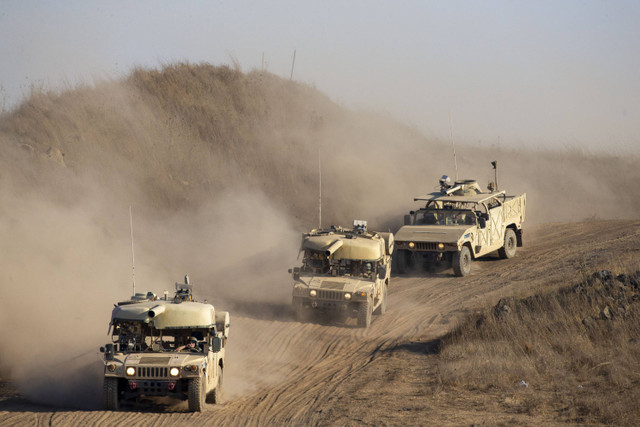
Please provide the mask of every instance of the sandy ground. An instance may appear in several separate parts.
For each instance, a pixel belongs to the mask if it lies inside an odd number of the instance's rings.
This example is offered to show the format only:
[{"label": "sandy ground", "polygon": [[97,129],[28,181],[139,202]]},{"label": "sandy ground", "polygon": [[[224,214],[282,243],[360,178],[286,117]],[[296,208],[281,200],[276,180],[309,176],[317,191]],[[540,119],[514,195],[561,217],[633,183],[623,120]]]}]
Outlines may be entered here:
[{"label": "sandy ground", "polygon": [[[544,286],[572,282],[604,266],[614,270],[617,262],[627,259],[640,259],[640,221],[594,221],[581,223],[547,224],[525,230],[525,245],[512,260],[487,259],[474,262],[471,275],[466,278],[454,278],[450,271],[394,277],[390,286],[388,312],[376,317],[370,329],[365,330],[320,319],[314,323],[300,324],[289,319],[286,305],[270,307],[272,315],[251,315],[250,306],[242,313],[232,313],[236,345],[229,347],[225,385],[228,400],[220,405],[208,405],[203,413],[187,413],[182,406],[170,407],[135,408],[118,412],[75,410],[35,405],[21,397],[9,382],[0,380],[0,425],[141,425],[326,425],[488,424],[511,423],[530,425],[555,424],[554,420],[545,414],[532,416],[514,413],[488,396],[478,396],[476,400],[462,399],[450,390],[433,388],[433,378],[435,361],[431,341],[443,335],[469,310],[493,304],[503,296],[530,294]],[[232,370],[233,359],[242,360],[243,371]]]}]

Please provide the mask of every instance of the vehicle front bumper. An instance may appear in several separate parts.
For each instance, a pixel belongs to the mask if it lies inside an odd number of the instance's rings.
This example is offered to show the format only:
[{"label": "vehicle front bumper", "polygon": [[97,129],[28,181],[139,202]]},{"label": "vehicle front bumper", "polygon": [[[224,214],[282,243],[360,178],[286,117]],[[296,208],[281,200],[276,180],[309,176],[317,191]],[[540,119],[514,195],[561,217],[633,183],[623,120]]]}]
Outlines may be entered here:
[{"label": "vehicle front bumper", "polygon": [[315,298],[301,298],[302,304],[309,307],[314,309],[325,310],[332,310],[345,311],[349,309],[349,306],[354,302],[341,300],[343,301],[330,300]]},{"label": "vehicle front bumper", "polygon": [[459,250],[459,245],[457,242],[453,243],[433,242],[407,241],[396,242],[396,240],[395,245],[398,250],[407,250],[413,252],[425,252],[434,253],[455,252]]}]

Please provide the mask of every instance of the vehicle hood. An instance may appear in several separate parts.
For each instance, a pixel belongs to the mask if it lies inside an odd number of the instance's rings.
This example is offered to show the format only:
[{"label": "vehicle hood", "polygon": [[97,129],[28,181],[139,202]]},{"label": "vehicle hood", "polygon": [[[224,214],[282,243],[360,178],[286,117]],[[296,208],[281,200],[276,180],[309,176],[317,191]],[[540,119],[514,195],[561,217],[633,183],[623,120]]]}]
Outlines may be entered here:
[{"label": "vehicle hood", "polygon": [[157,300],[145,302],[124,304],[116,306],[112,312],[112,323],[117,320],[126,321],[138,321],[151,324],[157,329],[193,327],[209,328],[215,324],[215,308],[210,304],[201,303],[190,301],[179,303],[175,303],[171,300]]},{"label": "vehicle hood", "polygon": [[320,276],[305,277],[303,279],[309,286],[310,289],[320,289],[340,291],[353,292],[359,289],[373,285],[373,281],[365,280],[360,278],[343,276],[338,277]]},{"label": "vehicle hood", "polygon": [[438,226],[428,225],[426,226],[403,226],[395,235],[395,240],[398,241],[436,242],[449,243],[457,243],[462,237],[471,232],[474,227],[460,226]]},{"label": "vehicle hood", "polygon": [[309,236],[304,236],[302,244],[302,249],[309,249],[324,252],[333,244],[337,242],[341,242],[341,246],[331,256],[333,260],[348,259],[354,259],[375,261],[382,258],[385,252],[384,240],[378,235],[369,236],[365,237],[361,236],[357,236],[349,238],[343,235],[337,234],[327,234],[329,235]]}]

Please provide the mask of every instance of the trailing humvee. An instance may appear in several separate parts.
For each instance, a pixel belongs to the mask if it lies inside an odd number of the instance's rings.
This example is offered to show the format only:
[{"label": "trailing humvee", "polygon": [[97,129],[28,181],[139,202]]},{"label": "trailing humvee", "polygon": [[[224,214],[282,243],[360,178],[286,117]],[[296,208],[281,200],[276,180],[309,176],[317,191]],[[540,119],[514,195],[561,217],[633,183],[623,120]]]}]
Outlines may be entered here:
[{"label": "trailing humvee", "polygon": [[356,316],[358,326],[366,328],[370,325],[373,311],[380,315],[386,311],[387,297],[391,268],[391,258],[394,242],[393,234],[367,231],[367,221],[354,221],[354,229],[345,229],[333,226],[329,229],[315,229],[308,233],[303,234],[300,250],[303,254],[303,265],[288,271],[293,274],[294,282],[293,286],[292,307],[295,317],[301,321],[306,320],[311,313],[318,311],[329,311],[344,318]]},{"label": "trailing humvee", "polygon": [[184,283],[176,283],[176,293],[172,299],[165,290],[164,298],[159,298],[151,292],[135,295],[129,300],[118,303],[113,310],[110,325],[111,342],[100,349],[104,354],[104,407],[108,410],[118,410],[122,402],[135,400],[142,397],[156,397],[163,396],[181,400],[188,400],[189,411],[202,411],[206,403],[219,403],[221,398],[223,371],[225,364],[225,347],[229,329],[229,312],[216,312],[212,305],[193,301],[192,288],[186,275]]},{"label": "trailing humvee", "polygon": [[404,225],[396,234],[396,266],[399,273],[405,273],[415,265],[432,264],[441,264],[452,266],[456,276],[465,276],[470,273],[472,259],[487,255],[497,250],[501,258],[512,258],[516,252],[516,248],[522,246],[522,224],[525,218],[526,194],[515,196],[507,196],[505,191],[495,191],[483,192],[475,180],[456,181],[452,186],[449,179],[445,174],[440,180],[440,191],[414,198],[414,201],[426,202],[424,207],[405,215]]}]

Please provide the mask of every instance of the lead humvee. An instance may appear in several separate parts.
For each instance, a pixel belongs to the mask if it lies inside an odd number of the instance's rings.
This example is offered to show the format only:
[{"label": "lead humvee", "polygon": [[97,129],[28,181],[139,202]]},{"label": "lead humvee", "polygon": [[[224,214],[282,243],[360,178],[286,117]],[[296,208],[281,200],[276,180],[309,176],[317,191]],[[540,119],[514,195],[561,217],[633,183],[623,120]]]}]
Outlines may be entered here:
[{"label": "lead humvee", "polygon": [[355,316],[359,327],[370,327],[373,311],[380,315],[386,312],[387,296],[391,270],[391,255],[393,251],[394,237],[392,233],[380,233],[367,230],[367,221],[354,221],[354,229],[345,229],[333,226],[329,229],[315,229],[308,233],[303,233],[300,251],[304,253],[302,266],[288,270],[293,276],[292,309],[297,320],[302,321],[307,320],[310,314],[317,311],[327,311],[345,318]]},{"label": "lead humvee", "polygon": [[192,296],[192,286],[185,275],[185,283],[176,283],[176,294],[170,299],[166,291],[163,299],[150,292],[143,294],[136,294],[129,300],[118,303],[113,310],[110,324],[111,342],[100,349],[104,356],[104,373],[103,396],[105,410],[119,410],[121,403],[144,397],[155,397],[164,396],[180,400],[188,400],[189,411],[202,411],[206,403],[219,403],[221,398],[223,373],[225,365],[225,347],[229,331],[229,312],[216,312],[211,304],[195,302]]},{"label": "lead humvee", "polygon": [[445,175],[440,180],[440,191],[414,198],[414,201],[426,202],[424,207],[405,215],[404,225],[396,234],[396,265],[398,272],[405,273],[414,266],[424,264],[442,264],[453,267],[456,276],[466,276],[470,272],[472,260],[497,251],[501,258],[512,258],[523,243],[523,236],[522,224],[525,218],[526,194],[515,196],[507,196],[505,191],[494,191],[490,183],[488,192],[483,192],[475,180],[461,180],[451,184],[450,178]]}]

